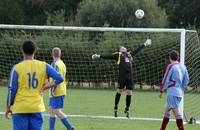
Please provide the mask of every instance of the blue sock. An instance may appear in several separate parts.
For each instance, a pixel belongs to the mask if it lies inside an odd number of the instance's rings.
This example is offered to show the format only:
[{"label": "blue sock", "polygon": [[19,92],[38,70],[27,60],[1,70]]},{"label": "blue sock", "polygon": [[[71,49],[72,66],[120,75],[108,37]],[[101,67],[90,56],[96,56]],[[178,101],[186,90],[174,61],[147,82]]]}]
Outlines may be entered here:
[{"label": "blue sock", "polygon": [[72,126],[68,120],[67,117],[61,119],[62,122],[68,130],[71,130]]},{"label": "blue sock", "polygon": [[55,117],[50,117],[49,120],[49,130],[54,130],[55,126],[56,117],[55,119]]}]

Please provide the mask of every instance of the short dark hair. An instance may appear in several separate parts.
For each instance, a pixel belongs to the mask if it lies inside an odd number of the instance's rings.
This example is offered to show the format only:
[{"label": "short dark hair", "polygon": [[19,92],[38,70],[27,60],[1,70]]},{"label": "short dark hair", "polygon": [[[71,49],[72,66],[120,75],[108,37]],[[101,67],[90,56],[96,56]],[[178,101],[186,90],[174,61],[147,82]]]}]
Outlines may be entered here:
[{"label": "short dark hair", "polygon": [[170,59],[174,61],[179,60],[179,52],[175,50],[172,50],[170,54]]},{"label": "short dark hair", "polygon": [[25,40],[22,46],[22,49],[24,53],[28,55],[32,55],[37,49],[36,45],[33,41],[29,40],[26,41]]}]

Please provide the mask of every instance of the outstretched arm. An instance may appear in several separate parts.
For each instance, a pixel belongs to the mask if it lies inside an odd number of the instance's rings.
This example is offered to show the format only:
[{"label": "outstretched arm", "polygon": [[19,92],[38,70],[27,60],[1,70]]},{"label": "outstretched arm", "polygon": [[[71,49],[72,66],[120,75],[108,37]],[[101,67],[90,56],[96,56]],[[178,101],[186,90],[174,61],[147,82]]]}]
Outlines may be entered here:
[{"label": "outstretched arm", "polygon": [[103,58],[101,59],[114,59],[114,60],[118,59],[118,57],[119,53],[117,51],[116,53],[108,54],[100,54],[102,55],[98,54],[93,54],[92,57],[93,61],[95,59]]},{"label": "outstretched arm", "polygon": [[141,44],[140,46],[135,49],[134,48],[131,52],[131,55],[135,55],[140,52],[143,48],[149,45],[151,45],[151,39],[148,39],[144,42],[146,43]]}]

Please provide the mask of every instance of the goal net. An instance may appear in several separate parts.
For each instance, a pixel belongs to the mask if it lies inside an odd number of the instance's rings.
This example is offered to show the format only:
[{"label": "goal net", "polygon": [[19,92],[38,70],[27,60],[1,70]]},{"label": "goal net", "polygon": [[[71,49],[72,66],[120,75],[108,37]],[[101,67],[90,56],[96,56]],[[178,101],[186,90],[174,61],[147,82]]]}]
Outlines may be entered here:
[{"label": "goal net", "polygon": [[114,88],[118,86],[117,82],[118,80],[118,66],[115,61],[102,59],[96,60],[92,60],[91,56],[96,53],[99,54],[115,53],[120,46],[125,46],[129,51],[137,47],[145,42],[148,38],[152,40],[152,45],[145,48],[133,57],[133,70],[135,89],[143,89],[152,90],[150,89],[158,90],[165,70],[169,62],[169,52],[173,49],[180,51],[180,59],[182,63],[185,63],[189,71],[190,77],[190,82],[189,89],[185,96],[184,108],[185,114],[188,119],[193,117],[199,120],[200,118],[200,111],[198,110],[200,106],[200,93],[199,95],[200,87],[200,75],[200,45],[196,31],[189,31],[182,29],[155,29],[151,28],[147,29],[143,28],[117,28],[83,27],[72,27],[50,26],[1,25],[0,26],[0,80],[7,79],[12,66],[20,61],[22,58],[20,51],[20,46],[24,40],[30,39],[36,42],[38,47],[38,51],[36,55],[36,59],[47,61],[45,62],[50,63],[52,59],[50,54],[53,47],[60,47],[62,51],[62,59],[67,65],[69,85],[74,87],[101,88]]},{"label": "goal net", "polygon": [[193,119],[198,120],[198,124],[199,123],[200,117],[200,112],[198,108],[200,107],[200,54],[200,45],[199,38],[197,32],[193,31],[187,31],[186,34],[185,58],[185,63],[188,69],[189,74],[190,78],[190,82],[188,90],[185,94],[184,103],[184,108],[186,120],[189,121],[193,118]]}]

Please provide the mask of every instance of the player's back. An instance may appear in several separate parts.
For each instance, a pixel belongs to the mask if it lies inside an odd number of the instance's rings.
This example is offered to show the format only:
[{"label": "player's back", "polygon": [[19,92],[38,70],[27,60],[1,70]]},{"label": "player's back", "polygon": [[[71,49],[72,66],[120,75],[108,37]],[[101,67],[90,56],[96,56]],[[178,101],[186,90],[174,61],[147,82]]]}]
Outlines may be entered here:
[{"label": "player's back", "polygon": [[16,113],[26,113],[41,112],[45,111],[45,109],[43,99],[41,93],[40,95],[40,91],[44,84],[47,76],[46,71],[46,66],[47,64],[38,60],[26,60],[24,61],[23,61],[14,66],[14,70],[12,71],[16,71],[18,78],[18,88],[13,107],[13,112]]},{"label": "player's back", "polygon": [[171,84],[168,87],[168,94],[180,97],[183,95],[184,87],[186,87],[185,84],[185,82],[187,86],[187,84],[189,79],[188,78],[188,73],[186,68],[185,65],[178,63],[180,64],[175,64],[172,69],[172,74],[170,78],[170,80]]},{"label": "player's back", "polygon": [[52,63],[53,68],[55,68],[62,76],[64,80],[63,82],[58,85],[57,84],[56,90],[52,90],[51,88],[51,95],[49,96],[61,96],[66,95],[66,87],[67,83],[66,78],[66,67],[64,63],[61,59],[57,60]]}]

